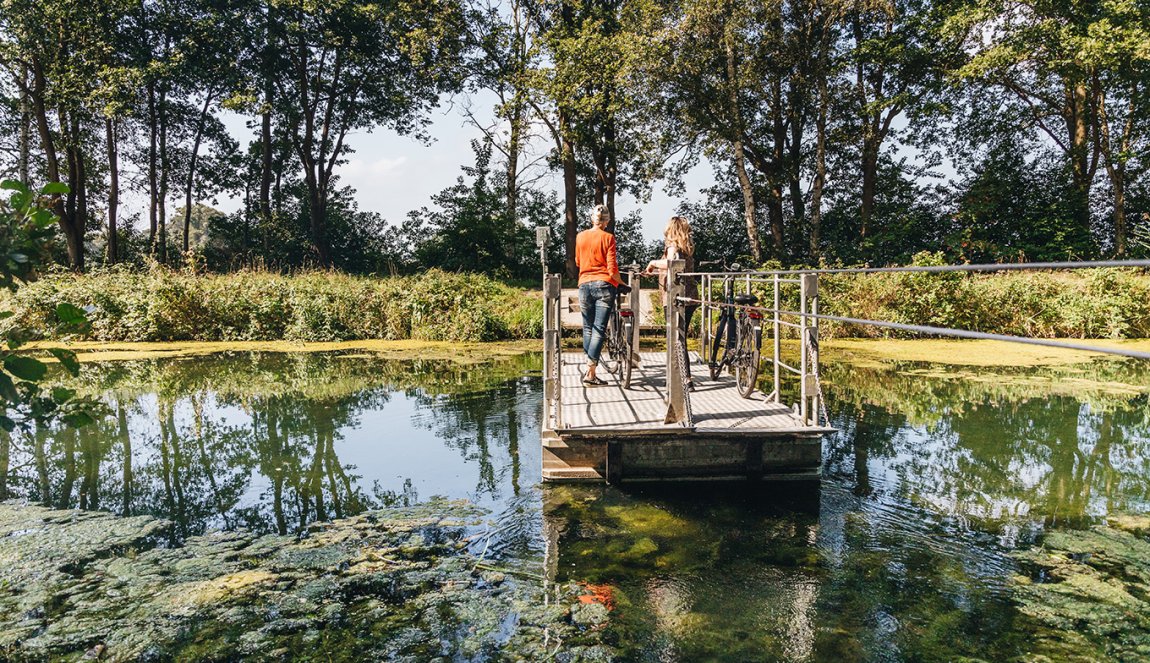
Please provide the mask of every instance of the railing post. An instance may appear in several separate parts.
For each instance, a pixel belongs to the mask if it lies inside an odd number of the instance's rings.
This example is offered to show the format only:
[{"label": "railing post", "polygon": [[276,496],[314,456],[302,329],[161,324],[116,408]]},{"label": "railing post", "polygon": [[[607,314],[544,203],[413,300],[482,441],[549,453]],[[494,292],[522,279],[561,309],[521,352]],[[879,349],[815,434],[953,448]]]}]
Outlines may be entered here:
[{"label": "railing post", "polygon": [[669,260],[666,276],[666,293],[664,303],[666,323],[666,366],[667,412],[664,423],[679,423],[689,427],[690,418],[684,372],[689,370],[688,358],[680,351],[679,336],[684,333],[685,311],[678,298],[684,295],[685,290],[678,276],[684,271],[686,262],[682,260]]},{"label": "railing post", "polygon": [[[811,408],[811,415],[817,425],[819,414],[822,409],[822,400],[823,396],[819,382],[819,323],[817,317],[812,317],[808,330],[808,342],[810,361],[808,368],[812,384],[808,387],[808,392],[811,396],[812,401]],[[816,273],[809,275],[811,283],[808,295],[812,299],[809,308],[814,316],[819,315],[819,275]]]},{"label": "railing post", "polygon": [[814,376],[810,369],[811,337],[812,332],[817,334],[817,325],[813,319],[808,317],[813,302],[817,302],[818,290],[818,274],[801,274],[800,313],[802,314],[800,322],[800,350],[801,354],[800,373],[801,382],[800,387],[800,416],[805,426],[809,423],[812,413],[810,408],[813,395],[818,391]]},{"label": "railing post", "polygon": [[632,313],[632,321],[633,319],[631,346],[634,353],[638,353],[640,345],[640,330],[642,323],[642,316],[641,279],[636,271],[629,274],[629,285],[632,289],[628,297],[628,304]]},{"label": "railing post", "polygon": [[711,308],[710,302],[711,290],[711,283],[709,275],[703,275],[700,279],[700,286],[699,290],[702,301],[700,313],[700,357],[706,362],[712,361],[707,352],[710,346]]},{"label": "railing post", "polygon": [[561,296],[561,274],[546,274],[544,278],[544,322],[543,326],[544,346],[544,414],[543,427],[547,430],[555,430],[563,427],[562,409],[561,322],[560,300]]},{"label": "railing post", "polygon": [[780,285],[780,277],[777,273],[773,275],[773,307],[774,311],[773,316],[773,363],[774,373],[773,377],[774,383],[774,402],[779,403],[781,399],[781,386],[780,382],[781,374],[780,368],[781,352],[781,340],[780,336],[781,326],[781,318],[779,312],[781,308]]}]

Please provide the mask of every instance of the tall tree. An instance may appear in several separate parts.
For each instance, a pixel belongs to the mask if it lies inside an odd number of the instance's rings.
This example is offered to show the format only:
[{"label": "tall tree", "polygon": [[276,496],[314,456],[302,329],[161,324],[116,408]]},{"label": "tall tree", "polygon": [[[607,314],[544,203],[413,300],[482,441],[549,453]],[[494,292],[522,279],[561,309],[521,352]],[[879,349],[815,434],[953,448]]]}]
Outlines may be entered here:
[{"label": "tall tree", "polygon": [[1125,252],[1126,230],[1124,207],[1127,165],[1139,141],[1145,140],[1146,125],[1138,122],[1146,114],[1145,98],[1150,67],[1150,12],[1144,4],[1126,0],[1100,0],[1096,2],[1041,2],[1037,0],[970,0],[949,19],[951,31],[964,36],[969,60],[955,72],[960,77],[995,89],[1024,108],[1031,124],[1063,152],[1074,183],[1074,205],[1079,226],[1080,250],[1087,250],[1091,219],[1090,193],[1101,160],[1113,184],[1116,252]]},{"label": "tall tree", "polygon": [[277,109],[303,173],[311,238],[317,262],[324,265],[332,264],[326,212],[338,164],[350,149],[345,140],[351,131],[385,126],[403,133],[417,132],[426,120],[427,111],[438,103],[441,93],[459,89],[464,39],[465,12],[457,0],[393,0],[382,3],[354,0],[315,3],[308,0],[277,0],[272,4],[283,22],[282,44],[289,68],[278,80]]}]

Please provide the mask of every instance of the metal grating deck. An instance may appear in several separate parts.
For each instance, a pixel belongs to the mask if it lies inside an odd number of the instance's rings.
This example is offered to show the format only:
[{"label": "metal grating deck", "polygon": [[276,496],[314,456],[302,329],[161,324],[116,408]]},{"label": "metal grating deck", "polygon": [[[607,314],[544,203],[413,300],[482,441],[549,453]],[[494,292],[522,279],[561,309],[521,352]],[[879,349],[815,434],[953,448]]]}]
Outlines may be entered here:
[{"label": "metal grating deck", "polygon": [[630,434],[646,432],[670,433],[773,434],[822,433],[829,429],[804,425],[801,419],[785,406],[768,401],[758,391],[748,400],[738,395],[733,375],[724,375],[717,381],[711,381],[706,367],[693,352],[691,370],[696,389],[689,397],[694,429],[675,424],[665,424],[666,356],[664,352],[640,352],[641,365],[633,370],[631,388],[624,390],[615,378],[601,367],[597,374],[610,384],[592,388],[581,383],[587,366],[583,352],[567,352],[562,355],[562,395],[564,428],[559,433],[595,435],[615,432]]}]

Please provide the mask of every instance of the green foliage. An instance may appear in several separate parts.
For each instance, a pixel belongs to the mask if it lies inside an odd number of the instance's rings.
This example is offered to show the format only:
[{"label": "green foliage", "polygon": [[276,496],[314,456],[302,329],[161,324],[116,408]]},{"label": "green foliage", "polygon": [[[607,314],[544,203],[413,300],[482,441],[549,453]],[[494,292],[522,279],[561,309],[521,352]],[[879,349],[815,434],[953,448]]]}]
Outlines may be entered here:
[{"label": "green foliage", "polygon": [[[824,310],[833,315],[1042,338],[1150,338],[1150,275],[1141,270],[1100,269],[1073,272],[976,274],[972,273],[883,273],[860,275],[827,275],[820,280]],[[831,336],[916,336],[879,328],[846,326],[835,323],[823,326],[823,332]],[[916,255],[915,264],[943,264],[943,254]]]},{"label": "green foliage", "polygon": [[[414,246],[413,257],[415,266],[435,267],[450,271],[466,271],[526,278],[539,275],[540,269],[532,227],[510,217],[505,198],[505,175],[499,172],[493,173],[490,167],[492,146],[490,141],[473,141],[472,148],[475,153],[475,165],[462,168],[470,181],[461,176],[454,185],[435,195],[432,200],[439,209],[422,208],[409,214],[408,223],[400,230]],[[552,208],[545,218],[537,221],[544,225],[558,216]]]},{"label": "green foliage", "polygon": [[1046,155],[1028,164],[1025,153],[1015,140],[1003,140],[989,149],[984,159],[967,179],[958,185],[956,210],[953,219],[954,229],[946,240],[955,259],[971,262],[1015,261],[1019,260],[1052,261],[1083,258],[1093,254],[1093,238],[1077,224],[1073,207],[1070,178],[1064,166]]},{"label": "green foliage", "polygon": [[531,338],[541,336],[542,302],[538,295],[509,287],[485,276],[432,270],[420,276],[380,278],[358,277],[327,271],[303,272],[292,275],[250,270],[223,275],[198,275],[158,268],[145,271],[122,269],[99,270],[87,275],[55,274],[19,290],[9,304],[16,313],[7,323],[27,329],[35,338],[55,338],[54,313],[60,302],[78,302],[90,308],[91,329],[85,337],[102,341],[202,341],[259,340],[334,341],[365,339],[400,339],[478,341]]},{"label": "green foliage", "polygon": [[[48,375],[48,364],[19,349],[29,337],[30,332],[14,321],[11,311],[3,311],[0,316],[6,326],[0,337],[5,341],[0,351],[0,428],[7,432],[58,417],[70,425],[81,426],[93,422],[99,409],[93,401],[74,398],[74,392],[60,389],[47,390],[42,383]],[[37,195],[21,182],[4,181],[0,189],[12,191],[7,202],[0,201],[0,283],[10,292],[18,292],[19,283],[26,282],[51,253],[57,218],[40,205],[40,198],[67,192],[67,187],[58,183],[46,185]],[[44,320],[56,337],[86,330],[84,311],[61,301],[45,314]],[[50,349],[50,353],[70,375],[78,376],[79,366],[74,353],[63,349]]]}]

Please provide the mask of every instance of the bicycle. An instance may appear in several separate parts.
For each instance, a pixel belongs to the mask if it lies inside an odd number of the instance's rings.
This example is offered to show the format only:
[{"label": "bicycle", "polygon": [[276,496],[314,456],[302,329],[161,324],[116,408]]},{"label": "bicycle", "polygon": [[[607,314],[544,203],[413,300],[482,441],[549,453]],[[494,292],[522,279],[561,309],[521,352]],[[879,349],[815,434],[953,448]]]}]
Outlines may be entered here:
[{"label": "bicycle", "polygon": [[616,294],[612,314],[608,319],[604,351],[599,363],[610,373],[618,377],[623,389],[629,388],[632,376],[632,371],[636,363],[637,355],[633,346],[635,320],[637,311],[621,306],[621,296],[629,293],[631,288],[629,283],[633,273],[639,271],[639,265],[621,265],[621,272],[628,274],[628,283],[621,285]]},{"label": "bicycle", "polygon": [[[751,294],[734,295],[734,275],[725,275],[723,279],[723,303],[719,305],[720,315],[712,340],[708,364],[711,380],[718,380],[724,368],[734,368],[737,388],[742,397],[749,398],[754,391],[759,370],[762,339],[762,314],[759,310],[735,307],[740,306],[755,306],[759,299]],[[726,272],[740,271],[739,264],[723,265]],[[705,264],[722,264],[718,261],[713,261]]]}]

